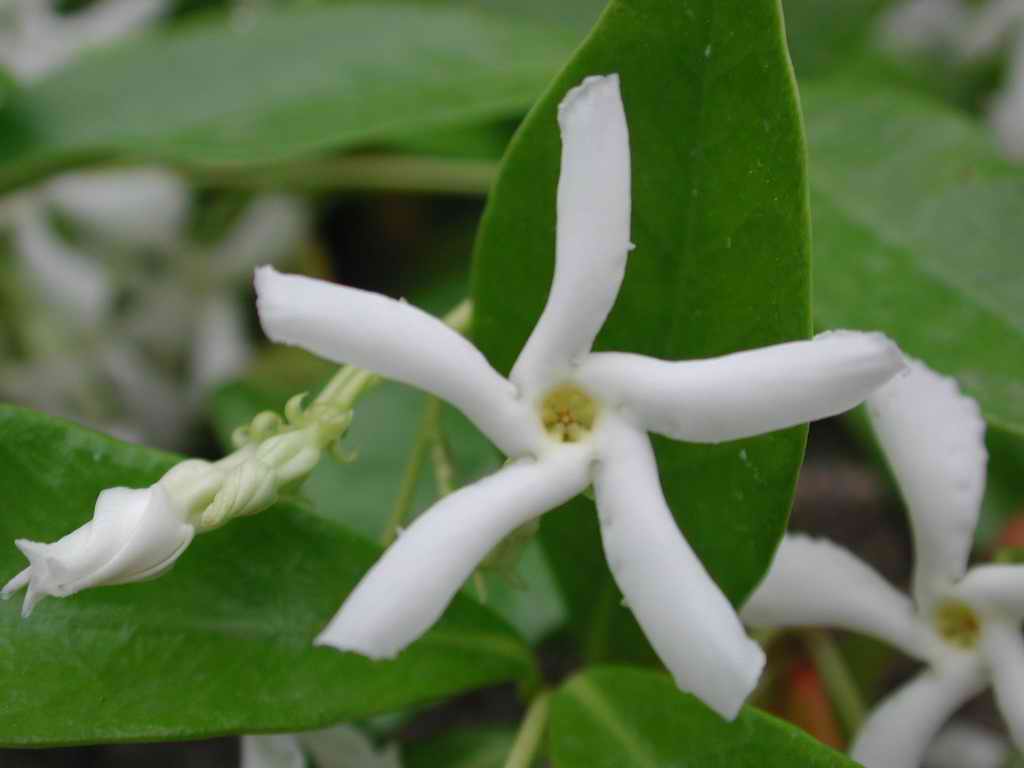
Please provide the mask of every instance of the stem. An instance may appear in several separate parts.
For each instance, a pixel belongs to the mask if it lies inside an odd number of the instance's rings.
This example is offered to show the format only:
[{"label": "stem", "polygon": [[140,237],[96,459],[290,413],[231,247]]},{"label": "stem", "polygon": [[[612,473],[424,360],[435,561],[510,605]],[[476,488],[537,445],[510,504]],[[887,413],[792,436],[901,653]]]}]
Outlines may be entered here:
[{"label": "stem", "polygon": [[865,717],[865,706],[858,688],[832,637],[821,630],[808,630],[802,633],[803,639],[847,733],[852,735],[858,731]]},{"label": "stem", "polygon": [[382,546],[387,547],[397,538],[398,532],[408,517],[415,495],[416,487],[429,442],[429,408],[425,413],[402,477],[397,498],[381,540]]},{"label": "stem", "polygon": [[550,705],[550,692],[544,691],[537,695],[531,703],[517,733],[511,752],[506,760],[504,768],[528,768],[533,762],[539,749],[542,737],[546,729]]}]

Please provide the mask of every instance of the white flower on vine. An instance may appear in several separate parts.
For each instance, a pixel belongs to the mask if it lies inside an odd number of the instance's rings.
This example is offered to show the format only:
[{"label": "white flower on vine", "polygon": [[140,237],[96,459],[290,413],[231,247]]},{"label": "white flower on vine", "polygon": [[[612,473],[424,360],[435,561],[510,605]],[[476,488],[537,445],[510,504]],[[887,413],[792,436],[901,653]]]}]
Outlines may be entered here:
[{"label": "white flower on vine", "polygon": [[1024,747],[1024,647],[1020,627],[1024,612],[1024,566],[989,564],[966,568],[984,489],[987,455],[984,443],[984,422],[975,401],[959,392],[956,382],[913,360],[908,373],[898,377],[869,398],[868,409],[877,438],[895,476],[908,509],[915,550],[912,599],[898,591],[854,555],[827,541],[791,534],[784,539],[770,571],[740,614],[749,625],[757,627],[827,625],[872,635],[895,646],[928,665],[925,670],[879,705],[864,725],[852,748],[852,757],[870,768],[919,768],[928,745],[945,721],[967,700],[990,685],[1016,744]]},{"label": "white flower on vine", "polygon": [[378,751],[366,736],[354,726],[339,725],[327,729],[290,734],[246,735],[241,737],[240,768],[305,768],[307,753],[318,768],[401,768],[401,760],[396,744]]},{"label": "white flower on vine", "polygon": [[877,334],[839,333],[701,361],[669,362],[626,353],[591,353],[591,345],[617,297],[630,248],[630,157],[626,121],[616,75],[589,78],[568,93],[558,110],[563,144],[557,199],[556,266],[548,304],[507,379],[498,374],[470,343],[435,318],[407,304],[367,292],[263,268],[256,275],[259,316],[267,336],[423,389],[455,405],[511,459],[505,468],[442,499],[413,523],[366,575],[316,642],[378,658],[394,656],[429,628],[484,557],[511,532],[594,485],[606,558],[628,605],[681,689],[692,691],[722,715],[732,718],[758,679],[765,657],[746,635],[734,611],[681,534],[664,499],[647,430],[681,440],[715,443],[759,434],[841,412],[853,406],[902,367],[902,356],[888,340]]}]

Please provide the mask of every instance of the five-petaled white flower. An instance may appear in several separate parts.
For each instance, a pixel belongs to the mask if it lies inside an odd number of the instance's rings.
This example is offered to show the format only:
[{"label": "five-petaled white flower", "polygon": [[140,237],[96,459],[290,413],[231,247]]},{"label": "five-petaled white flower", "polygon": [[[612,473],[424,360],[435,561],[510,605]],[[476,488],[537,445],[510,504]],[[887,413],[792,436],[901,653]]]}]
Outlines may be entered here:
[{"label": "five-petaled white flower", "polygon": [[878,334],[838,333],[702,361],[670,362],[624,353],[591,353],[591,346],[615,300],[623,277],[630,245],[630,159],[626,121],[616,75],[589,78],[568,93],[558,110],[563,146],[557,198],[556,269],[547,306],[507,379],[498,374],[475,347],[435,318],[407,304],[367,292],[263,268],[256,275],[259,316],[268,336],[421,388],[457,406],[511,459],[504,469],[441,500],[411,524],[358,585],[316,642],[378,658],[394,656],[430,627],[483,558],[510,532],[594,485],[606,558],[628,605],[681,688],[693,692],[725,717],[733,717],[759,677],[764,658],[761,649],[746,636],[735,612],[680,533],[663,496],[648,430],[683,440],[715,443],[759,434],[841,412],[855,405],[902,367],[902,357],[892,343]]},{"label": "five-petaled white flower", "polygon": [[868,408],[873,427],[898,483],[908,510],[916,552],[911,601],[848,551],[829,542],[795,534],[785,537],[769,573],[740,614],[750,626],[830,625],[871,635],[890,643],[927,664],[928,668],[878,706],[858,734],[850,754],[869,768],[917,768],[938,729],[967,700],[990,684],[1016,744],[1024,747],[1024,644],[1019,626],[1024,615],[1024,566],[989,564],[966,568],[984,489],[987,455],[984,443],[984,422],[974,400],[960,393],[956,382],[913,360],[908,373],[898,377],[869,398]]}]

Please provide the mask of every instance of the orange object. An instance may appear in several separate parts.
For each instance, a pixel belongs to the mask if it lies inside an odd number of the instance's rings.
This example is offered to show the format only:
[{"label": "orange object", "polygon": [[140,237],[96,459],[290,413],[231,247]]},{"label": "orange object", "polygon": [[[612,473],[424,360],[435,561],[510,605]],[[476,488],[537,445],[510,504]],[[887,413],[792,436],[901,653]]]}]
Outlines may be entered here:
[{"label": "orange object", "polygon": [[792,663],[788,673],[788,682],[785,693],[784,717],[816,738],[823,743],[841,751],[846,746],[839,724],[819,673],[810,661],[801,659]]}]

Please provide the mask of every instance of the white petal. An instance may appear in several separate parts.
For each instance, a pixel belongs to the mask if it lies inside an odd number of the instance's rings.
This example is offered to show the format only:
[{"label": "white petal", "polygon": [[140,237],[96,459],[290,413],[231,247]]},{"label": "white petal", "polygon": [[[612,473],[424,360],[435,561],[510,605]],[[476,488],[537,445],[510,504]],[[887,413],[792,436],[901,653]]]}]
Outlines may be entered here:
[{"label": "white petal", "polygon": [[946,720],[968,699],[980,692],[986,683],[975,664],[961,664],[937,673],[931,670],[924,672],[883,701],[870,715],[858,734],[850,751],[851,757],[868,768],[919,768],[928,746]]},{"label": "white petal", "polygon": [[270,735],[242,735],[240,746],[240,768],[305,768],[305,759],[296,736],[292,734],[274,734]]},{"label": "white petal", "polygon": [[172,173],[156,168],[140,168],[129,170],[86,172],[62,175],[44,187],[46,200],[92,235],[113,242],[135,247],[153,247],[164,248],[173,246],[183,234],[188,213],[189,195],[184,181]]},{"label": "white petal", "polygon": [[195,336],[191,351],[190,392],[192,403],[199,403],[211,388],[241,372],[249,358],[251,350],[245,319],[237,299],[230,295],[214,295],[207,300],[199,311]]},{"label": "white petal", "polygon": [[748,625],[759,628],[822,626],[840,628],[872,636],[887,642],[918,658],[926,658],[928,647],[916,620],[913,603],[866,564],[847,550],[828,541],[790,533],[783,538],[769,572],[741,610],[741,616]]},{"label": "white petal", "polygon": [[600,353],[589,356],[578,373],[579,382],[603,399],[624,404],[648,430],[686,441],[714,443],[752,436],[835,415],[854,407],[903,367],[902,356],[893,343],[879,333],[828,332],[808,341],[796,341],[699,361],[670,362],[632,354]]},{"label": "white petal", "polygon": [[296,275],[283,275],[268,266],[257,270],[255,282],[261,323],[268,337],[277,342],[298,345],[322,357],[373,371],[383,376],[427,391],[451,403],[468,416],[506,455],[515,456],[530,452],[543,437],[539,419],[518,400],[514,386],[494,371],[474,345],[433,316],[406,303],[377,294]]},{"label": "white petal", "polygon": [[984,490],[987,455],[984,443],[984,421],[974,400],[961,394],[955,381],[932,371],[918,361],[910,360],[906,374],[896,378],[869,398],[868,411],[876,435],[903,495],[910,519],[915,547],[914,596],[921,610],[927,610],[938,593],[946,590],[964,574]]},{"label": "white petal", "polygon": [[514,367],[510,379],[532,397],[567,374],[569,365],[587,353],[614,303],[622,281],[630,246],[630,154],[627,125],[616,74],[602,77],[589,77],[568,93],[559,108],[562,148],[561,172],[558,185],[555,272],[548,300],[542,315]]},{"label": "white petal", "polygon": [[217,273],[224,279],[247,279],[254,269],[263,264],[277,263],[292,255],[306,233],[309,218],[303,205],[295,199],[281,195],[266,195],[251,202],[234,226],[211,254],[209,269]]},{"label": "white petal", "polygon": [[990,111],[990,120],[1007,154],[1014,158],[1024,158],[1024,34],[1020,34],[1014,44],[1006,80],[994,99]]},{"label": "white petal", "polygon": [[971,568],[963,579],[954,588],[955,592],[960,598],[987,613],[1000,613],[1015,619],[1024,619],[1024,566],[1008,564],[983,564]]},{"label": "white petal", "polygon": [[349,725],[339,725],[332,728],[298,734],[299,741],[310,753],[317,768],[401,768],[401,763],[397,747],[393,745],[380,751],[376,750],[367,736],[356,727]]},{"label": "white petal", "polygon": [[996,702],[1018,749],[1024,749],[1024,642],[1018,621],[988,620],[982,625],[981,648],[989,666]]},{"label": "white petal", "polygon": [[581,492],[589,482],[590,451],[582,447],[565,447],[554,450],[541,461],[521,460],[440,500],[404,531],[347,598],[343,606],[315,642],[377,658],[392,658],[434,624],[467,578],[490,551],[513,530]]},{"label": "white petal", "polygon": [[595,472],[594,486],[601,523],[602,540],[612,575],[649,640],[681,689],[692,693],[725,718],[732,719],[755,686],[766,660],[759,646],[748,638],[733,608],[694,553],[679,530],[662,494],[654,456],[647,435],[611,415],[604,415],[600,433],[600,460]]},{"label": "white petal", "polygon": [[7,211],[13,222],[15,243],[18,253],[25,261],[49,299],[54,303],[66,308],[75,314],[77,321],[86,326],[96,325],[111,305],[112,289],[102,266],[65,243],[47,224],[44,213],[34,198],[25,197],[14,202]]},{"label": "white petal", "polygon": [[77,13],[62,21],[62,32],[67,46],[77,48],[86,48],[110,43],[152,23],[162,14],[168,5],[168,0],[105,0],[85,10]]},{"label": "white petal", "polygon": [[986,729],[965,721],[952,723],[941,731],[928,748],[924,761],[925,768],[1002,768],[1009,754],[1009,746],[1005,739]]}]

